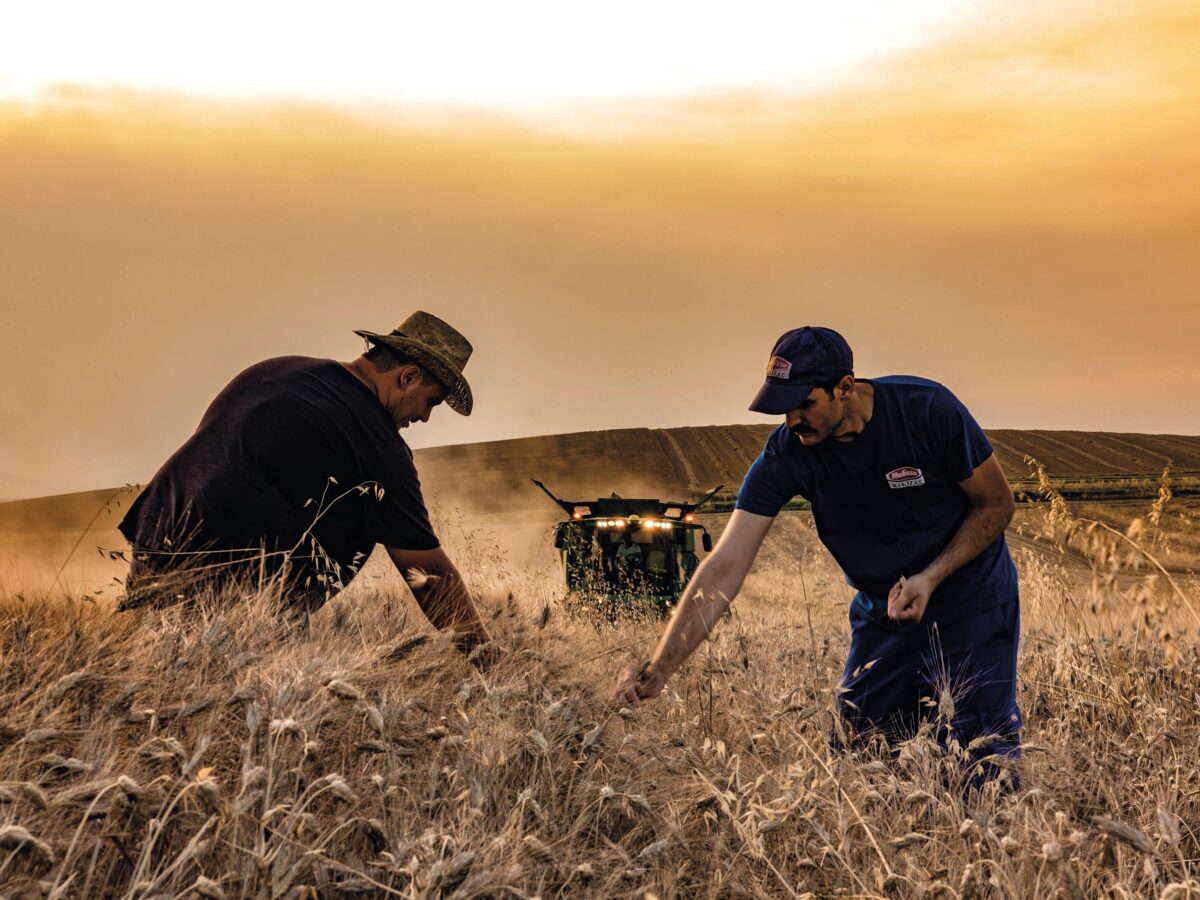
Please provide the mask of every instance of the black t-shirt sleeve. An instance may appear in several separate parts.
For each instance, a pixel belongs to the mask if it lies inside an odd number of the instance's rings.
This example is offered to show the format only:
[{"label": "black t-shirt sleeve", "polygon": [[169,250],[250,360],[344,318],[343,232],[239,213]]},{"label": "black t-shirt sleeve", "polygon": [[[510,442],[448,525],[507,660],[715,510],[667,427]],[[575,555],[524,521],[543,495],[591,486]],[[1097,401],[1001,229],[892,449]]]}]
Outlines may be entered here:
[{"label": "black t-shirt sleeve", "polygon": [[931,406],[931,430],[938,442],[937,450],[948,472],[955,481],[962,482],[971,476],[977,467],[993,454],[993,448],[983,431],[971,414],[956,396],[944,387],[940,387]]},{"label": "black t-shirt sleeve", "polygon": [[400,441],[379,444],[378,449],[379,459],[368,470],[378,473],[378,489],[372,489],[366,498],[364,530],[368,539],[392,548],[408,550],[428,550],[438,548],[439,542],[430,523],[419,480],[410,449]]}]

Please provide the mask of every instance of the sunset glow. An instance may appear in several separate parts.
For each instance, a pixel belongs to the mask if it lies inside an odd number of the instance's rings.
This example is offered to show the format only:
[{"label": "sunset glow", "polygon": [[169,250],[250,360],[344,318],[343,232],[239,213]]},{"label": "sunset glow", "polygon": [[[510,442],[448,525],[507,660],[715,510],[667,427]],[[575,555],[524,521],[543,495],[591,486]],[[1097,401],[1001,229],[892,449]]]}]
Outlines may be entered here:
[{"label": "sunset glow", "polygon": [[907,48],[931,43],[982,6],[979,0],[861,0],[837,4],[760,2],[718,5],[684,2],[580,4],[533,0],[505,3],[387,3],[358,0],[320,8],[281,2],[146,3],[34,3],[7,15],[0,43],[0,96],[34,101],[58,84],[121,88],[227,99],[273,98],[528,110],[572,101],[668,97],[748,88],[800,91],[829,86],[850,76],[861,64]]},{"label": "sunset glow", "polygon": [[[1200,416],[1196,248],[1200,243],[1200,10],[1192,0],[1089,1],[1048,7],[860,3],[782,20],[776,7],[745,5],[727,21],[672,6],[615,4],[597,21],[565,17],[574,4],[504,6],[504,17],[459,6],[386,17],[359,4],[323,21],[290,15],[284,7],[210,5],[188,17],[170,5],[30,6],[0,38],[0,304],[4,318],[0,372],[0,468],[24,494],[143,480],[195,426],[207,402],[239,370],[270,355],[351,357],[361,349],[352,329],[387,330],[416,308],[440,314],[472,339],[476,411],[470,418],[440,415],[409,437],[417,447],[597,429],[761,422],[747,410],[772,339],[800,323],[837,326],[855,347],[860,374],[916,373],[953,385],[986,427],[1196,433]],[[637,370],[636,385],[614,373]]]}]

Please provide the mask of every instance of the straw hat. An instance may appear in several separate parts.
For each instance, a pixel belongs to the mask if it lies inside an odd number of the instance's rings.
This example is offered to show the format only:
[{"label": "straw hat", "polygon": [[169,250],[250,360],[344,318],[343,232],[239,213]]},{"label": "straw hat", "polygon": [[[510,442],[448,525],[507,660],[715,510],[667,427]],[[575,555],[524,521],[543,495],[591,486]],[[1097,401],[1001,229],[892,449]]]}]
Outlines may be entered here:
[{"label": "straw hat", "polygon": [[461,415],[470,415],[473,404],[472,392],[462,372],[472,352],[472,346],[465,337],[441,319],[422,311],[416,311],[388,334],[381,334],[360,330],[354,332],[369,341],[395,350],[413,359],[432,374],[447,390],[446,403]]}]

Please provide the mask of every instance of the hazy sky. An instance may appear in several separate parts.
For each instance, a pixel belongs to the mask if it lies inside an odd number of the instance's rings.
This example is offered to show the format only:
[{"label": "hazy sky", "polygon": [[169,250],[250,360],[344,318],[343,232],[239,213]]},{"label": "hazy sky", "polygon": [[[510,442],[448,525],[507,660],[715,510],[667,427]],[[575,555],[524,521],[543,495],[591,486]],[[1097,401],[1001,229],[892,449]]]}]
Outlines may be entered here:
[{"label": "hazy sky", "polygon": [[741,0],[736,4],[684,0],[608,0],[604,4],[542,0],[407,2],[400,0],[343,0],[335,4],[298,4],[284,0],[216,0],[164,3],[159,0],[108,0],[103,4],[41,0],[10,13],[0,40],[0,93],[34,99],[49,85],[63,82],[175,91],[228,99],[297,98],[345,103],[360,101],[531,111],[588,100],[670,98],[746,86],[794,91],[844,82],[861,64],[905,48],[923,45],[978,14],[985,0],[844,0],[836,4],[811,0]]},{"label": "hazy sky", "polygon": [[[293,353],[347,359],[362,348],[352,329],[388,330],[417,307],[445,316],[476,344],[468,370],[477,410],[468,420],[444,410],[408,434],[415,446],[614,427],[745,422],[775,336],[806,323],[838,327],[856,349],[859,374],[919,373],[948,383],[987,426],[1200,433],[1200,13],[1195,2],[1055,3],[1056,11],[942,2],[867,40],[840,21],[810,21],[805,40],[850,48],[809,71],[789,58],[777,32],[750,19],[728,27],[730,72],[721,82],[683,53],[673,79],[642,35],[624,67],[619,29],[596,27],[594,40],[612,43],[611,62],[592,48],[505,73],[503,55],[488,59],[496,77],[431,80],[399,107],[379,88],[411,76],[382,66],[376,82],[339,79],[313,61],[311,100],[252,99],[306,95],[294,46],[274,82],[245,74],[243,92],[188,80],[189,56],[175,82],[138,58],[124,72],[83,59],[78,68],[0,66],[0,145],[0,497],[143,481],[193,429],[210,398],[240,369],[264,357]],[[696,36],[717,69],[719,31]],[[41,87],[74,76],[77,87]],[[669,20],[648,23],[668,35]]]}]

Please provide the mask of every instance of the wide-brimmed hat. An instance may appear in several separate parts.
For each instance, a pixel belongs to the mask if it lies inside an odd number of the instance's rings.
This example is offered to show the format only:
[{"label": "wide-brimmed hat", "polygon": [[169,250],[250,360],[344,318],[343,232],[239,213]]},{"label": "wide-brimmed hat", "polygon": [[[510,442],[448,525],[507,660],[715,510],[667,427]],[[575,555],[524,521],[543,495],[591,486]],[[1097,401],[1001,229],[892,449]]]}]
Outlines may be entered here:
[{"label": "wide-brimmed hat", "polygon": [[388,334],[381,334],[360,330],[354,332],[369,341],[392,349],[414,360],[433,375],[447,391],[446,402],[450,408],[463,415],[470,415],[473,405],[472,392],[462,372],[474,349],[465,337],[441,319],[426,312],[416,311]]}]

